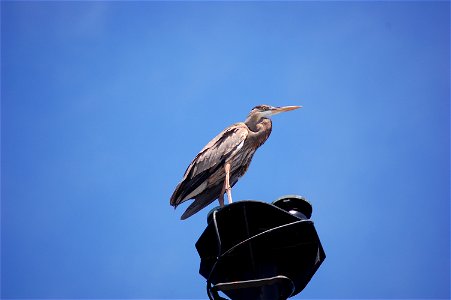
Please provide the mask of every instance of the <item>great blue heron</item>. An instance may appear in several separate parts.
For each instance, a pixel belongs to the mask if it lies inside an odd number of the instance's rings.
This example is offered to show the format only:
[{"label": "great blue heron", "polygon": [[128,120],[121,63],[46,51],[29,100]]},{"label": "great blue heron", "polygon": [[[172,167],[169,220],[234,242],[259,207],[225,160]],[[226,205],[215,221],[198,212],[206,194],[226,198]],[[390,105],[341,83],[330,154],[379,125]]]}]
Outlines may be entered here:
[{"label": "great blue heron", "polygon": [[272,129],[272,123],[269,117],[276,114],[300,108],[302,106],[296,106],[274,107],[266,105],[260,105],[253,108],[244,122],[236,123],[225,129],[207,144],[197,155],[190,164],[186,170],[183,179],[177,186],[170,199],[170,204],[176,208],[180,204],[191,199],[195,199],[180,218],[183,220],[191,216],[217,199],[222,208],[224,205],[224,194],[227,193],[228,202],[232,203],[231,189],[242,175],[244,175],[248,168],[255,152],[268,138]]}]

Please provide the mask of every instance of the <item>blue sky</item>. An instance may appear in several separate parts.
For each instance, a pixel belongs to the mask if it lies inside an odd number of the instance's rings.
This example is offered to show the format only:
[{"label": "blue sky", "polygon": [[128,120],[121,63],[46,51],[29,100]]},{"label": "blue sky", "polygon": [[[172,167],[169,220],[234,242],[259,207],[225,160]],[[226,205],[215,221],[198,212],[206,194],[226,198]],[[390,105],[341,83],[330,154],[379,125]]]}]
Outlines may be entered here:
[{"label": "blue sky", "polygon": [[257,153],[247,173],[233,189],[234,199],[257,199],[270,202],[284,194],[303,194],[313,205],[313,219],[328,257],[299,298],[450,298],[450,129],[450,31],[449,2],[43,2],[1,2],[1,298],[98,298],[205,299],[205,280],[198,274],[199,260],[194,244],[206,226],[206,214],[216,203],[182,223],[179,218],[187,204],[174,211],[169,205],[169,197],[192,158],[215,135],[230,124],[243,120],[253,106],[260,104],[281,105],[302,105],[303,109],[274,117],[272,135]]}]

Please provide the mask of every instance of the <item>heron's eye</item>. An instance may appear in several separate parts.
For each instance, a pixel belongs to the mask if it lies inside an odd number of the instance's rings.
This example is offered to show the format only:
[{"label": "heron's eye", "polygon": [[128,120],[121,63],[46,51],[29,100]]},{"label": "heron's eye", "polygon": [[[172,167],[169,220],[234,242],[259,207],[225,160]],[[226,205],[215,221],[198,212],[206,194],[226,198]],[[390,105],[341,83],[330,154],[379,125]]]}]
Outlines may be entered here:
[{"label": "heron's eye", "polygon": [[260,105],[255,107],[254,106],[253,111],[260,112],[266,112],[271,110],[271,106],[265,105]]}]

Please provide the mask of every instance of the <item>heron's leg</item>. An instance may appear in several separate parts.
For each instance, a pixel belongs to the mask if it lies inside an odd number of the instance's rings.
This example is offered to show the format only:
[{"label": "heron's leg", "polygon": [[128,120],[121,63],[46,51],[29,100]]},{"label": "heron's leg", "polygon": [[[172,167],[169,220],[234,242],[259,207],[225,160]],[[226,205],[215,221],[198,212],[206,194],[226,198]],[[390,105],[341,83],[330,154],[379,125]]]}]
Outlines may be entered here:
[{"label": "heron's leg", "polygon": [[220,207],[224,207],[224,198],[225,188],[225,184],[224,184],[219,196],[218,199],[220,206]]},{"label": "heron's leg", "polygon": [[231,187],[230,184],[230,163],[226,163],[225,166],[225,191],[227,192],[227,196],[229,204],[232,203]]}]

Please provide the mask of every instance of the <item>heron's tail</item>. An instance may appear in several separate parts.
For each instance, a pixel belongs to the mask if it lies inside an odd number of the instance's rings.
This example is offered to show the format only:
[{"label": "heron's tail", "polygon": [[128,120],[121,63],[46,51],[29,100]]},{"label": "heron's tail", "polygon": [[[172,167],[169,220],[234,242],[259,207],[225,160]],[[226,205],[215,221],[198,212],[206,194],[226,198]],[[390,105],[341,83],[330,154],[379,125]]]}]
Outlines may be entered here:
[{"label": "heron's tail", "polygon": [[186,210],[182,215],[180,220],[184,220],[188,218],[201,210],[205,207],[209,205],[212,201],[210,202],[205,203],[205,202],[195,200]]}]

